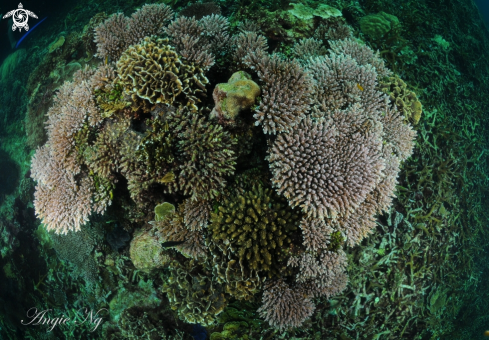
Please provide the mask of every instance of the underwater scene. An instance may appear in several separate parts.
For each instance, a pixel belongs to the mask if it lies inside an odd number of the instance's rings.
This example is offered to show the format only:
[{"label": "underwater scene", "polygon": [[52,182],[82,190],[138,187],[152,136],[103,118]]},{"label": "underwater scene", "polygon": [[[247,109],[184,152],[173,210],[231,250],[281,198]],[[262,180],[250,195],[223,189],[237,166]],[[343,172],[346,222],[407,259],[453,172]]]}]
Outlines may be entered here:
[{"label": "underwater scene", "polygon": [[0,340],[108,339],[187,340],[357,340],[424,339],[473,340],[489,338],[489,3],[478,0],[165,0],[150,2],[139,0],[16,1],[2,0],[0,11]]}]

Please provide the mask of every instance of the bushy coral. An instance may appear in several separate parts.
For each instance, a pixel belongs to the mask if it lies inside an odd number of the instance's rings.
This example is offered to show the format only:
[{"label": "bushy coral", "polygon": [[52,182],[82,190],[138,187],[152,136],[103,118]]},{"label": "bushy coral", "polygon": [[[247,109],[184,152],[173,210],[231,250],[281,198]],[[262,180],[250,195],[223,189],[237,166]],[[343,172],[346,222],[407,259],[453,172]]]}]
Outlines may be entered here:
[{"label": "bushy coral", "polygon": [[240,266],[246,270],[262,271],[267,275],[278,275],[285,266],[284,262],[288,246],[292,243],[291,236],[298,228],[300,215],[287,206],[286,202],[267,188],[258,186],[244,194],[224,201],[223,205],[219,207],[219,213],[211,213],[211,223],[208,228],[212,235],[212,242],[216,243],[223,253],[240,263]]},{"label": "bushy coral", "polygon": [[258,310],[261,316],[274,327],[281,329],[300,326],[303,322],[313,314],[315,307],[310,298],[304,296],[303,292],[295,287],[293,288],[283,279],[267,282],[263,295],[262,300],[263,305]]},{"label": "bushy coral", "polygon": [[263,93],[261,102],[254,115],[256,121],[255,125],[262,125],[264,133],[273,134],[289,130],[298,124],[303,117],[309,110],[309,106],[311,103],[311,80],[309,76],[296,60],[283,60],[277,55],[269,56],[263,53],[248,53],[245,57],[245,62],[248,66],[256,71],[260,79],[264,84],[262,88]]},{"label": "bushy coral", "polygon": [[168,117],[170,129],[179,139],[175,156],[178,166],[174,168],[175,180],[167,185],[171,192],[180,191],[187,195],[191,195],[193,199],[208,199],[217,197],[226,184],[225,176],[233,175],[235,168],[235,154],[232,149],[236,142],[222,126],[212,122],[208,122],[205,117],[197,113],[192,113],[185,110],[181,110]]},{"label": "bushy coral", "polygon": [[378,182],[383,165],[381,157],[381,142],[379,133],[372,125],[370,129],[371,122],[358,105],[357,106],[347,112],[335,111],[331,116],[331,120],[323,121],[314,121],[309,118],[304,119],[298,127],[289,133],[279,135],[270,150],[270,166],[273,176],[272,180],[279,193],[283,193],[288,200],[290,205],[301,207],[304,212],[317,218],[334,217],[340,214],[345,214],[359,205]]},{"label": "bushy coral", "polygon": [[125,50],[131,45],[138,44],[145,37],[161,34],[165,23],[173,17],[173,12],[170,7],[163,4],[152,4],[150,5],[145,5],[133,14],[131,18],[125,17],[122,13],[118,13],[111,16],[95,28],[95,38],[94,40],[97,45],[97,56],[104,59],[109,58],[114,61],[118,59]]}]

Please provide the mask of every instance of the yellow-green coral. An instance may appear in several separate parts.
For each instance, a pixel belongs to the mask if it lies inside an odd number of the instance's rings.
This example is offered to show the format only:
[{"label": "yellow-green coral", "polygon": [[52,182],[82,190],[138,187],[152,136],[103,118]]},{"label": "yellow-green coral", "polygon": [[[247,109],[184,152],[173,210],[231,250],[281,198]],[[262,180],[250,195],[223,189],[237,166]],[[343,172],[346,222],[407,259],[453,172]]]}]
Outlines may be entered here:
[{"label": "yellow-green coral", "polygon": [[171,46],[167,45],[168,40],[154,37],[146,37],[141,44],[132,45],[125,51],[117,62],[117,67],[118,73],[126,93],[130,95],[135,103],[139,99],[143,99],[148,101],[152,104],[164,103],[172,105],[179,95],[184,93],[186,100],[184,103],[193,110],[197,110],[195,103],[201,101],[195,96],[199,93],[205,91],[205,86],[208,82],[202,69],[192,63],[189,63],[179,56]]},{"label": "yellow-green coral", "polygon": [[173,261],[171,265],[171,276],[163,286],[162,291],[168,294],[168,298],[172,309],[177,311],[179,318],[189,323],[199,323],[205,326],[213,324],[216,317],[227,305],[227,301],[223,291],[223,287],[212,279],[211,272],[196,261],[194,260],[187,260],[183,263]]},{"label": "yellow-green coral", "polygon": [[154,208],[155,214],[155,221],[161,221],[166,218],[166,217],[175,213],[175,207],[173,204],[166,202],[163,203],[158,205]]},{"label": "yellow-green coral", "polygon": [[213,93],[213,97],[216,105],[210,116],[228,119],[235,119],[240,112],[250,109],[254,104],[257,97],[260,93],[260,87],[252,80],[250,75],[243,71],[238,71],[231,76],[227,83],[217,84]]},{"label": "yellow-green coral", "polygon": [[360,20],[360,26],[363,33],[369,36],[374,39],[380,39],[388,33],[394,30],[397,30],[400,26],[399,20],[396,16],[388,14],[384,12],[380,12],[376,14],[371,14],[364,17]]},{"label": "yellow-green coral", "polygon": [[211,223],[208,230],[212,233],[212,239],[224,253],[229,252],[228,257],[239,261],[241,267],[256,271],[264,271],[269,275],[281,275],[285,269],[284,261],[287,254],[287,250],[292,241],[290,237],[298,228],[300,216],[289,207],[285,199],[277,195],[270,189],[257,186],[252,190],[226,201],[219,208],[219,213],[211,213]]},{"label": "yellow-green coral", "polygon": [[390,97],[392,103],[395,104],[398,110],[404,117],[405,122],[410,122],[415,125],[418,123],[422,113],[422,104],[418,99],[416,94],[408,89],[406,83],[396,75],[379,82],[379,88]]},{"label": "yellow-green coral", "polygon": [[152,269],[164,267],[170,263],[170,257],[164,249],[162,248],[157,236],[154,235],[155,231],[153,228],[149,230],[139,230],[131,242],[130,247],[130,258],[136,268],[143,271],[148,272],[152,270]]}]

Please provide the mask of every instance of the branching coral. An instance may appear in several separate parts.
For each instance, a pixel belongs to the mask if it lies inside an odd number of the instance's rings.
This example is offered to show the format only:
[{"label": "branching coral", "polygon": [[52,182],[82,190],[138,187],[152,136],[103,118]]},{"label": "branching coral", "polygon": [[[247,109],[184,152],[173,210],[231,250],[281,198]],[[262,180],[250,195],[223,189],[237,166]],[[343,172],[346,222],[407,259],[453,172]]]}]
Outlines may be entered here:
[{"label": "branching coral", "polygon": [[294,45],[293,50],[293,54],[296,58],[306,60],[312,57],[316,57],[321,56],[326,54],[327,50],[323,45],[322,42],[313,38],[309,38],[307,39],[302,39]]},{"label": "branching coral", "polygon": [[357,103],[361,104],[364,112],[372,118],[378,117],[388,106],[388,99],[386,95],[377,89],[377,73],[375,68],[371,64],[360,65],[349,55],[331,53],[328,57],[318,57],[310,61],[308,65],[308,70],[314,79],[314,101],[316,105],[320,105],[325,112],[336,109],[345,109]]},{"label": "branching coral", "polygon": [[304,293],[296,287],[292,288],[282,279],[278,279],[280,280],[267,282],[263,295],[262,300],[263,305],[258,310],[261,316],[273,326],[281,330],[286,328],[299,326],[314,313],[315,307],[310,298],[304,297]]},{"label": "branching coral", "polygon": [[224,202],[219,208],[219,213],[211,213],[211,223],[208,228],[212,235],[212,242],[216,243],[221,250],[227,257],[238,261],[244,273],[250,270],[263,271],[268,275],[277,275],[286,267],[284,262],[293,232],[297,230],[300,216],[287,206],[286,202],[270,190],[257,186],[252,190]]},{"label": "branching coral", "polygon": [[175,180],[167,185],[170,191],[181,191],[186,195],[191,194],[193,199],[208,199],[216,197],[220,194],[220,190],[225,187],[226,183],[224,177],[234,174],[235,156],[232,146],[237,142],[218,124],[207,122],[205,118],[197,113],[192,113],[185,110],[180,110],[167,118],[170,129],[178,138],[178,143],[175,158],[179,165],[175,169]]},{"label": "branching coral", "polygon": [[332,295],[336,295],[346,288],[347,278],[346,272],[347,262],[346,255],[342,249],[337,252],[322,250],[318,255],[309,253],[304,253],[299,256],[289,258],[289,266],[298,268],[298,272],[296,275],[296,280],[306,296],[311,297],[315,297],[324,296],[328,298]]},{"label": "branching coral", "polygon": [[124,87],[127,94],[131,95],[134,102],[137,102],[139,98],[147,100],[152,104],[162,103],[171,104],[175,101],[180,94],[183,94],[186,100],[185,104],[196,110],[195,103],[199,102],[197,94],[203,92],[208,81],[200,68],[188,63],[181,59],[171,46],[166,45],[168,41],[163,39],[146,37],[141,44],[131,46],[125,51],[117,62],[117,67],[118,75]]},{"label": "branching coral", "polygon": [[309,76],[296,60],[283,60],[277,55],[269,56],[261,52],[259,53],[248,53],[245,57],[245,62],[248,66],[256,71],[261,80],[264,84],[262,89],[263,93],[262,100],[254,116],[256,120],[256,125],[262,125],[264,133],[275,134],[279,132],[288,131],[299,123],[302,118],[309,110],[309,106],[311,103],[311,80]]},{"label": "branching coral", "polygon": [[170,7],[163,4],[152,4],[150,5],[145,5],[133,14],[131,18],[124,17],[123,13],[118,13],[113,15],[95,28],[95,42],[97,45],[97,56],[100,58],[109,58],[116,61],[129,46],[140,43],[143,38],[149,36],[163,34],[163,27],[166,22],[173,17],[173,12]]},{"label": "branching coral", "polygon": [[100,112],[96,106],[90,86],[90,80],[94,72],[88,68],[75,74],[76,82],[67,82],[62,86],[53,106],[48,113],[47,129],[48,133],[48,141],[45,146],[37,150],[32,162],[32,178],[38,182],[36,190],[34,203],[37,215],[42,219],[48,230],[54,230],[58,233],[66,233],[70,230],[79,230],[81,225],[85,223],[92,212],[102,213],[111,202],[109,184],[97,181],[82,171],[80,154],[78,148],[84,149],[87,137],[85,131],[101,122]]},{"label": "branching coral", "polygon": [[380,152],[381,144],[379,132],[361,110],[358,105],[346,112],[336,111],[331,115],[332,120],[324,121],[314,121],[309,118],[304,119],[298,127],[289,133],[279,135],[270,150],[270,166],[273,176],[272,180],[279,193],[283,193],[291,206],[300,206],[305,213],[318,218],[334,217],[340,214],[345,214],[359,205],[378,182],[383,165]]},{"label": "branching coral", "polygon": [[255,31],[248,31],[248,28],[245,27],[243,32],[238,35],[234,37],[233,42],[235,46],[235,50],[233,56],[233,60],[239,70],[240,69],[246,66],[244,59],[248,54],[261,53],[265,53],[268,47],[266,39],[264,36],[260,35]]},{"label": "branching coral", "polygon": [[178,244],[175,248],[181,253],[189,257],[196,258],[206,256],[204,241],[204,234],[199,230],[191,230],[185,226],[184,220],[185,208],[185,204],[183,203],[179,205],[178,210],[174,213],[168,214],[164,219],[150,222],[154,227],[155,234],[161,242],[185,242],[182,244]]}]

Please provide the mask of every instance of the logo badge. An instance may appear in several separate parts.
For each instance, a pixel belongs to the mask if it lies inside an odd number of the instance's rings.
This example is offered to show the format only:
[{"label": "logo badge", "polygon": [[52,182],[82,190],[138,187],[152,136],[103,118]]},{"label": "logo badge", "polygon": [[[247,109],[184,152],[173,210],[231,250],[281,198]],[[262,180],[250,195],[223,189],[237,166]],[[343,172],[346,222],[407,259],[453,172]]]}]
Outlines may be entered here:
[{"label": "logo badge", "polygon": [[9,12],[3,16],[3,19],[7,18],[11,16],[12,16],[13,21],[12,30],[16,32],[16,28],[19,28],[19,31],[21,31],[23,27],[27,32],[29,29],[29,27],[27,23],[28,21],[28,17],[30,16],[37,19],[38,18],[33,12],[23,9],[23,6],[20,2],[17,9]]}]

